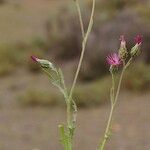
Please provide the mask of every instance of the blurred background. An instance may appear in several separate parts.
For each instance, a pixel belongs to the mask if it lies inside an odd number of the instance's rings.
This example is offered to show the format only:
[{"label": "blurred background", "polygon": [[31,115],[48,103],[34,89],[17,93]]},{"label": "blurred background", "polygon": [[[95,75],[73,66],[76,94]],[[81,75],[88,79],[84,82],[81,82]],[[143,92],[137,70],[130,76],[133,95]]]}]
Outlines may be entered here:
[{"label": "blurred background", "polygon": [[[81,50],[81,36],[80,27],[76,10],[73,0],[0,0],[0,150],[61,150],[62,148],[59,142],[58,131],[57,127],[59,123],[65,122],[65,106],[62,96],[58,94],[58,90],[51,85],[47,77],[41,71],[39,67],[30,60],[30,56],[34,54],[40,58],[48,59],[53,62],[63,70],[68,87],[71,85]],[[96,10],[94,20],[94,26],[89,39],[84,60],[76,88],[74,94],[79,110],[78,114],[77,133],[75,139],[75,150],[91,150],[96,149],[104,131],[110,107],[109,99],[110,77],[108,69],[109,67],[105,61],[106,55],[110,52],[114,52],[118,50],[119,46],[119,36],[125,34],[129,50],[134,44],[134,37],[138,34],[143,35],[142,53],[129,68],[124,77],[121,94],[120,95],[113,126],[113,136],[105,149],[112,150],[150,150],[150,144],[149,142],[150,136],[149,128],[150,124],[150,100],[150,18],[150,1],[146,0],[113,0],[109,1],[103,0],[96,0]],[[80,0],[85,28],[87,26],[91,9],[91,0]]]}]

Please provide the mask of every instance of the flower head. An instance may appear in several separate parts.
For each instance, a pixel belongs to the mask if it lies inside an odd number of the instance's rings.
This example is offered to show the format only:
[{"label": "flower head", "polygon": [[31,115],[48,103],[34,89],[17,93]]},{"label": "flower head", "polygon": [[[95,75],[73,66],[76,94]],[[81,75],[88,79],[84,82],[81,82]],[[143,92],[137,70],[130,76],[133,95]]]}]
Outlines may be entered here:
[{"label": "flower head", "polygon": [[141,51],[140,52],[141,48],[141,46],[143,39],[142,41],[142,36],[140,35],[138,35],[134,38],[136,43],[134,47],[132,48],[130,53],[132,57],[138,56]]},{"label": "flower head", "polygon": [[113,54],[107,56],[106,59],[107,63],[113,66],[117,66],[121,64],[121,60],[118,54],[117,53],[113,53]]},{"label": "flower head", "polygon": [[122,60],[126,60],[126,59],[128,56],[128,54],[126,46],[126,42],[123,34],[122,36],[121,34],[120,39],[121,43],[120,44],[119,55],[121,59]]},{"label": "flower head", "polygon": [[135,39],[136,44],[141,45],[143,40],[142,36],[141,35],[137,35],[134,39]]},{"label": "flower head", "polygon": [[52,63],[47,60],[37,58],[36,56],[31,56],[31,59],[36,62],[40,64],[42,68],[47,68],[54,69],[54,67]]}]

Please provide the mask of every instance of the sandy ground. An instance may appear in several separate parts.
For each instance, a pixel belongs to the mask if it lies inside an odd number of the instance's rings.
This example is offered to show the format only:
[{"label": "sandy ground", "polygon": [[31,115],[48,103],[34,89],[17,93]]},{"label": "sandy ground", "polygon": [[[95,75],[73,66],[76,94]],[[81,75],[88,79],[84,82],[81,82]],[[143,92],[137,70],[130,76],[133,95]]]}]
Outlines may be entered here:
[{"label": "sandy ground", "polygon": [[[21,108],[18,104],[16,100],[17,98],[16,93],[21,94],[25,91],[26,88],[31,87],[31,88],[38,87],[38,85],[45,84],[49,85],[46,78],[42,75],[36,76],[34,74],[30,76],[23,75],[23,73],[18,73],[18,76],[15,75],[10,77],[2,78],[0,80],[0,100],[1,104],[0,109],[0,150],[61,150],[62,148],[59,142],[58,131],[58,124],[65,122],[65,115],[66,113],[64,108],[55,107],[53,108]],[[150,134],[149,130],[150,122],[150,95],[149,93],[141,95],[139,95],[128,93],[121,93],[117,107],[113,125],[113,135],[111,141],[107,144],[106,150],[150,150]],[[109,109],[109,105],[104,105],[96,108],[86,109],[79,109],[78,116],[78,121],[75,139],[75,150],[96,150],[101,136],[102,137],[106,123],[106,119],[108,118]]]},{"label": "sandy ground", "polygon": [[[57,127],[59,123],[63,122],[65,118],[65,109],[55,108],[48,109],[40,108],[30,108],[26,109],[14,108],[10,109],[2,108],[0,110],[0,149],[3,150],[40,150],[62,150],[61,146],[58,141],[59,140]],[[108,144],[106,149],[111,150],[149,150],[150,146],[150,142],[149,141],[150,137],[149,126],[150,126],[149,111],[150,101],[148,101],[149,95],[146,95],[141,97],[132,97],[132,99],[123,100],[119,103],[118,108],[116,111],[116,115],[113,126],[114,131],[111,142]],[[104,106],[98,108],[79,110],[78,117],[78,125],[77,132],[75,140],[75,150],[96,150],[97,145],[100,138],[104,130],[104,125],[106,124],[106,120],[108,113],[109,106]],[[125,99],[125,97],[122,98]]]}]

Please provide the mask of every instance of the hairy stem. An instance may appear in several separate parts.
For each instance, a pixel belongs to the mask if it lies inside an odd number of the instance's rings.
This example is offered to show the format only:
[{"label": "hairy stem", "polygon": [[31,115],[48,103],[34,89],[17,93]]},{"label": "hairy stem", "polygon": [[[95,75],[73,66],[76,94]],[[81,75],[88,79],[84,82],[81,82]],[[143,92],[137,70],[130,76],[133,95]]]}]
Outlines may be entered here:
[{"label": "hairy stem", "polygon": [[[102,142],[100,144],[99,150],[104,150],[104,148],[108,139],[110,135],[111,130],[111,126],[113,117],[113,114],[116,103],[117,102],[120,90],[123,76],[124,73],[126,68],[124,67],[121,73],[119,81],[117,91],[115,96],[113,91],[111,94],[112,99],[113,97],[113,102],[111,99],[111,109],[108,120],[106,128]],[[112,81],[113,85],[112,84],[113,88],[112,86],[113,90],[115,87],[114,88],[115,84],[114,86],[114,81]]]},{"label": "hairy stem", "polygon": [[[71,120],[70,114],[71,116],[71,105],[70,107],[71,101],[70,103],[72,96],[73,92],[76,84],[79,73],[83,59],[84,55],[87,42],[89,34],[90,34],[93,24],[93,20],[95,7],[95,0],[93,0],[93,3],[91,15],[87,31],[85,35],[84,36],[82,43],[82,48],[80,57],[79,61],[75,75],[71,88],[69,95],[68,101],[67,116],[68,124],[69,126],[71,122],[70,118]],[[78,9],[80,24],[81,22],[81,29],[85,29],[83,27],[83,23],[81,15],[80,7],[77,7],[79,10]],[[78,4],[76,5],[79,6],[79,4],[78,0],[76,0],[74,1]],[[83,33],[83,30],[82,31]]]},{"label": "hairy stem", "polygon": [[[88,28],[86,33],[85,34],[83,23],[83,19],[82,19],[80,7],[79,2],[78,0],[75,0],[78,13],[81,29],[83,39],[82,44],[82,48],[80,57],[79,61],[75,75],[71,88],[70,92],[68,96],[67,103],[67,123],[68,129],[69,143],[70,147],[69,145],[69,150],[73,149],[72,148],[72,141],[73,143],[72,135],[70,135],[74,133],[74,132],[72,133],[70,132],[70,127],[72,131],[73,129],[72,128],[72,125],[75,120],[74,118],[76,115],[77,114],[73,114],[73,117],[72,115],[73,111],[72,110],[72,104],[73,104],[72,100],[72,96],[77,80],[81,67],[81,66],[83,59],[84,55],[87,42],[88,38],[92,28],[93,24],[93,19],[95,7],[95,0],[93,0],[93,3],[92,10],[89,23]],[[75,111],[74,113],[76,113],[76,109]]]},{"label": "hairy stem", "polygon": [[104,131],[104,136],[102,141],[99,146],[99,150],[104,150],[106,143],[110,135],[111,130],[111,126],[113,117],[113,113],[117,102],[120,90],[123,77],[125,71],[131,63],[133,59],[132,56],[125,65],[125,63],[122,65],[124,66],[121,73],[117,89],[116,94],[115,96],[115,83],[114,76],[113,72],[111,72],[112,78],[112,87],[110,92],[111,104],[111,109],[110,111],[108,120],[105,132]]}]

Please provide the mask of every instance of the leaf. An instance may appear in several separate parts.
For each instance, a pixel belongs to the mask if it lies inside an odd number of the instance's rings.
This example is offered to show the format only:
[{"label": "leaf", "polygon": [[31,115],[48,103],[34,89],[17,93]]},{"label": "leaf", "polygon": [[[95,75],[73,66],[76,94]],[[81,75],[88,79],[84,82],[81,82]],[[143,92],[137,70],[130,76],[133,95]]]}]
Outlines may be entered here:
[{"label": "leaf", "polygon": [[63,125],[59,125],[60,137],[60,141],[64,147],[65,150],[67,150],[68,144],[68,139],[66,135],[64,126]]}]

